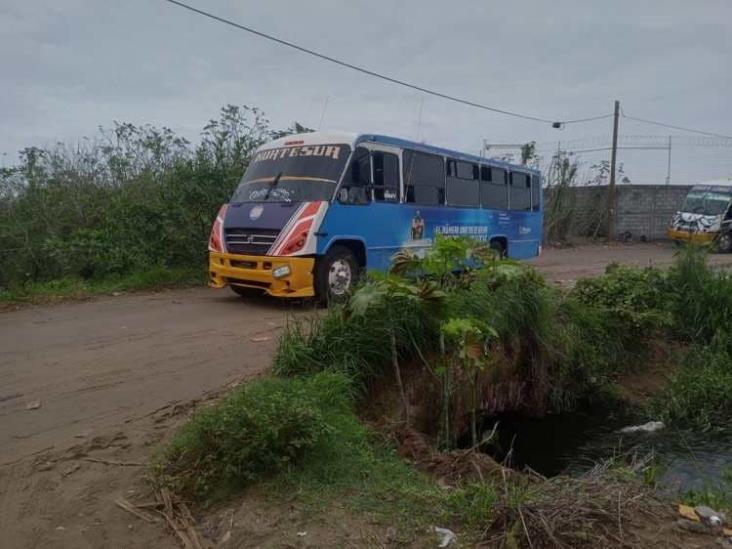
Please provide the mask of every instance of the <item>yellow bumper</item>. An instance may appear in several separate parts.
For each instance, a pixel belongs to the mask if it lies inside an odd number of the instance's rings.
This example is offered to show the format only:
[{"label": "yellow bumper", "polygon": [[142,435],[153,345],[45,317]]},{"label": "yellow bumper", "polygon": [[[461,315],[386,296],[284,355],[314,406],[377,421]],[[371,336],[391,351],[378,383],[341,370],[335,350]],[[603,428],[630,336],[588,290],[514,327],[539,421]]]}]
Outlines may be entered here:
[{"label": "yellow bumper", "polygon": [[716,232],[691,232],[669,228],[667,231],[667,236],[670,240],[697,243],[707,243],[714,240],[718,233]]},{"label": "yellow bumper", "polygon": [[[315,295],[313,282],[314,258],[304,257],[287,257],[255,256],[209,252],[209,263],[210,286],[221,289],[227,285],[235,285],[261,289],[271,295],[281,297],[311,297]],[[273,272],[277,269],[285,266],[289,267],[290,273],[279,278],[274,277]]]}]

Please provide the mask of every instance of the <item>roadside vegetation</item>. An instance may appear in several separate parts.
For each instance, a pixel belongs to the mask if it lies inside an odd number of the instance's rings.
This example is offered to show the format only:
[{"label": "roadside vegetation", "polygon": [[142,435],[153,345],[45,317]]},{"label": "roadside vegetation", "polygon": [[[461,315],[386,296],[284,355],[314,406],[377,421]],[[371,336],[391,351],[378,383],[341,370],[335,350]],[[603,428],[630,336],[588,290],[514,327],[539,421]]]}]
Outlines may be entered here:
[{"label": "roadside vegetation", "polygon": [[[683,250],[669,271],[610,266],[604,276],[580,281],[569,292],[549,285],[529,266],[494,258],[482,244],[464,239],[439,239],[424,259],[398,254],[391,273],[369,278],[343,303],[306,322],[292,322],[282,336],[274,362],[274,377],[242,386],[212,408],[197,413],[162,452],[154,464],[155,481],[204,507],[231,497],[236,490],[263,491],[273,498],[295,499],[314,514],[334,503],[380,524],[397,527],[400,543],[423,544],[429,526],[444,526],[459,532],[464,544],[484,542],[503,547],[604,546],[652,547],[660,522],[673,523],[672,507],[652,490],[658,467],[651,461],[619,458],[580,477],[545,479],[534,473],[510,470],[495,460],[495,425],[484,420],[502,411],[537,416],[573,410],[584,404],[618,399],[617,378],[630,370],[643,369],[657,344],[673,345],[680,350],[665,389],[636,413],[671,424],[710,430],[727,428],[731,420],[732,368],[729,325],[732,318],[732,277],[707,267],[702,249]],[[712,489],[685,494],[685,501],[729,506],[729,499]]]},{"label": "roadside vegetation", "polygon": [[[306,129],[296,124],[286,131],[274,131],[258,109],[228,105],[202,129],[199,143],[194,145],[168,128],[117,123],[110,129],[101,128],[96,135],[73,144],[60,143],[49,147],[28,147],[21,151],[16,165],[0,169],[0,299],[7,300],[39,294],[76,295],[118,285],[127,288],[156,288],[162,279],[196,282],[204,279],[208,237],[213,219],[221,204],[227,201],[245,170],[252,152],[261,144],[271,138]],[[180,271],[198,270],[200,274],[192,278]],[[175,271],[167,277],[159,273],[165,270]]]}]

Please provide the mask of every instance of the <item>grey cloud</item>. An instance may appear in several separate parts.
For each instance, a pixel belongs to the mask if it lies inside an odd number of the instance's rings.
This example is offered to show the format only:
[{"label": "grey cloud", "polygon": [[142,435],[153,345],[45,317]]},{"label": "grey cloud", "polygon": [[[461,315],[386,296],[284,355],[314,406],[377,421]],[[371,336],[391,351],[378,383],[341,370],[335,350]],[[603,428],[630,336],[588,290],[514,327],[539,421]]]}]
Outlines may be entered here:
[{"label": "grey cloud", "polygon": [[[323,0],[304,2],[271,1],[189,0],[205,9],[378,71],[486,104],[551,118],[571,118],[610,112],[612,99],[620,97],[627,112],[730,134],[732,127],[728,98],[732,83],[732,5],[723,1],[689,2],[668,0],[599,2],[576,0],[507,2],[454,0],[355,1]],[[40,1],[23,4],[0,0],[0,121],[0,151],[11,153],[28,144],[78,138],[116,120],[165,124],[194,140],[206,121],[226,102],[261,107],[276,126],[286,126],[294,120],[317,125],[325,98],[329,98],[323,125],[341,129],[378,131],[416,138],[420,95],[317,60],[195,16],[158,0],[132,0],[112,3],[90,0]],[[512,119],[425,97],[421,128],[421,138],[447,146],[477,151],[482,137],[497,141],[553,141],[609,133],[608,120],[558,131],[544,125]],[[660,133],[664,131],[623,122],[623,132]],[[637,174],[647,168],[635,161]]]}]

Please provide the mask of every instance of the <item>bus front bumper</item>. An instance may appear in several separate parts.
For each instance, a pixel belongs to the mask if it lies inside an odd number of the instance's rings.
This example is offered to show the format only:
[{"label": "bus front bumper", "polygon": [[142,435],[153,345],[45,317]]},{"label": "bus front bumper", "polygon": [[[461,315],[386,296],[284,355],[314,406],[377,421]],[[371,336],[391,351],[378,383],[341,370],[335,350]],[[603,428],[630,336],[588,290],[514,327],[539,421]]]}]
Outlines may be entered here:
[{"label": "bus front bumper", "polygon": [[714,240],[718,233],[716,232],[693,232],[669,228],[667,231],[667,236],[669,240],[676,241],[696,243],[707,243]]},{"label": "bus front bumper", "polygon": [[298,298],[314,296],[313,272],[315,261],[313,257],[286,257],[256,256],[209,252],[209,264],[210,286],[216,288],[222,288],[229,285],[260,289],[273,296]]}]

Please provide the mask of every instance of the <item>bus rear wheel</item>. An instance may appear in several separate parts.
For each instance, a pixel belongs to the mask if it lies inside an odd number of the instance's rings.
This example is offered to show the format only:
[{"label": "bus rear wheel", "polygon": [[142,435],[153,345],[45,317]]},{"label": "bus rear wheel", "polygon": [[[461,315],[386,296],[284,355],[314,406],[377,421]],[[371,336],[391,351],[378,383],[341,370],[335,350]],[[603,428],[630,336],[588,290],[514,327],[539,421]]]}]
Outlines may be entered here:
[{"label": "bus rear wheel", "polygon": [[490,241],[489,245],[491,249],[495,252],[498,259],[504,259],[506,256],[506,249],[505,245],[503,241],[498,239],[495,239]]},{"label": "bus rear wheel", "polygon": [[317,276],[317,291],[318,299],[324,303],[345,301],[357,282],[359,271],[358,263],[350,249],[344,246],[337,245],[332,247],[318,263]]}]

